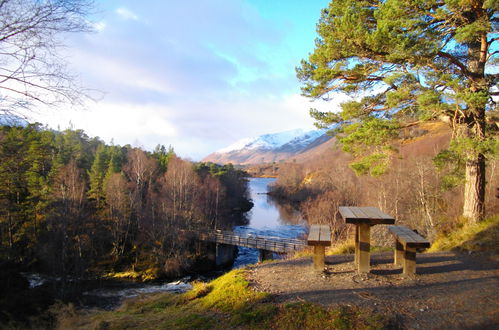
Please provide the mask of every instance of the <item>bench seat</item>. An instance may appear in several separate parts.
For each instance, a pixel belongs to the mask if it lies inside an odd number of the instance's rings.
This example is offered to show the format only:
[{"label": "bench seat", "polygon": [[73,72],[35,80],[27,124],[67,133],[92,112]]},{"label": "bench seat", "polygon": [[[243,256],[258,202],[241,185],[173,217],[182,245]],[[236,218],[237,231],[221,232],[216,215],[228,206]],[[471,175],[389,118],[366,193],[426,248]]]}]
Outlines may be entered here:
[{"label": "bench seat", "polygon": [[329,225],[311,225],[310,227],[309,234],[307,240],[307,245],[314,247],[314,255],[313,259],[314,263],[314,267],[316,270],[323,271],[325,266],[325,246],[331,246],[331,231]]},{"label": "bench seat", "polygon": [[416,272],[416,249],[421,248],[426,248],[430,247],[430,242],[420,235],[412,230],[404,226],[398,226],[392,225],[387,227],[389,231],[395,238],[394,265],[403,266],[403,274],[406,276],[414,276]]}]

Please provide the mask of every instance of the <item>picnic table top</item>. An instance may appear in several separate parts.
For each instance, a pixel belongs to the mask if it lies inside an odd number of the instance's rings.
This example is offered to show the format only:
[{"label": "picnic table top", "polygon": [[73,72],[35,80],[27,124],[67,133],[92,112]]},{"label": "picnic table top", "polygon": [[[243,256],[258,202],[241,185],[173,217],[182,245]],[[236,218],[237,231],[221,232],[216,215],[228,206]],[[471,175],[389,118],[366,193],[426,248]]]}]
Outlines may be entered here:
[{"label": "picnic table top", "polygon": [[307,240],[307,244],[311,246],[330,246],[331,244],[331,233],[330,226],[328,225],[311,225],[310,228],[309,234]]},{"label": "picnic table top", "polygon": [[350,207],[339,207],[339,211],[346,223],[355,224],[369,224],[373,225],[380,224],[395,224],[395,219],[391,216],[386,214],[377,208],[373,207]]}]

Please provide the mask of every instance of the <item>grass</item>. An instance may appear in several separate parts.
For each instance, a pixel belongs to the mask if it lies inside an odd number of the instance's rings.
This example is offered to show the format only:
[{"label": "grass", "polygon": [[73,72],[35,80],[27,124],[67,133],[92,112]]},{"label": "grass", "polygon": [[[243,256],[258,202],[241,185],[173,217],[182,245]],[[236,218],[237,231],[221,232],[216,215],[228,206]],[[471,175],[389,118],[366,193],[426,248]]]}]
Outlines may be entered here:
[{"label": "grass", "polygon": [[59,328],[104,329],[223,329],[231,328],[246,329],[260,328],[291,329],[383,329],[392,327],[393,323],[391,318],[353,307],[342,307],[330,308],[314,304],[302,302],[286,304],[279,304],[272,301],[272,296],[266,293],[256,292],[249,287],[245,270],[234,270],[209,283],[195,283],[192,290],[182,295],[168,294],[160,294],[128,301],[117,310],[77,316],[73,313],[67,313],[59,318]]},{"label": "grass", "polygon": [[[354,254],[355,252],[355,244],[352,239],[345,241],[332,246],[330,248],[326,249],[326,255],[333,255],[350,254]],[[370,251],[371,253],[378,252],[384,252],[391,251],[394,249],[391,247],[375,246],[371,246]]]},{"label": "grass", "polygon": [[454,250],[465,251],[472,251],[476,252],[481,251],[487,251],[498,252],[499,232],[499,214],[497,214],[477,224],[470,224],[465,221],[462,221],[460,227],[446,235],[442,235],[436,239],[428,250],[430,252]]},{"label": "grass", "polygon": [[353,254],[355,251],[355,245],[353,241],[354,240],[348,240],[334,245],[327,249],[326,250],[326,255],[332,255],[349,254]]}]

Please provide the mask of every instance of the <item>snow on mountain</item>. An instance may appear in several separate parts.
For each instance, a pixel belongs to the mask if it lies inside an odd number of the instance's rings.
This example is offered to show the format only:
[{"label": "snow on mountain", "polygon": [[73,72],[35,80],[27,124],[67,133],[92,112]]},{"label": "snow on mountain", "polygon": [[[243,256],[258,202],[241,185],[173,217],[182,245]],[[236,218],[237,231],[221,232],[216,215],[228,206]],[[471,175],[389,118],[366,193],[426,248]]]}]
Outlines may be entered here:
[{"label": "snow on mountain", "polygon": [[331,139],[331,136],[326,135],[327,129],[319,130],[306,131],[302,129],[297,129],[288,131],[271,134],[267,134],[252,138],[246,138],[217,151],[204,158],[203,161],[219,163],[250,164],[279,161],[290,158],[322,144]]},{"label": "snow on mountain", "polygon": [[289,143],[300,144],[306,144],[324,134],[324,131],[320,131],[316,130],[307,132],[302,129],[296,129],[288,131],[271,134],[267,134],[252,138],[246,138],[217,151],[219,153],[225,153],[245,149],[260,149],[264,150],[277,149]]}]

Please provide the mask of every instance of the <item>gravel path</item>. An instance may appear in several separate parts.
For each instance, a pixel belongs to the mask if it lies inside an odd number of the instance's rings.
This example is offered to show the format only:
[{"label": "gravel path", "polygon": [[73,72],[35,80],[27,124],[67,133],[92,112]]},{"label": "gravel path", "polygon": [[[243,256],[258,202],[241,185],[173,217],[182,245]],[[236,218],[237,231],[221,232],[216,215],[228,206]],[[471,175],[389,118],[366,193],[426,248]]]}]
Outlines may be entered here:
[{"label": "gravel path", "polygon": [[403,278],[399,267],[393,265],[392,253],[376,253],[371,255],[371,273],[363,276],[356,274],[352,255],[326,256],[326,269],[324,273],[318,273],[313,270],[311,258],[291,260],[283,260],[255,265],[249,268],[250,280],[256,290],[273,293],[277,302],[308,301],[325,305],[355,305],[375,311],[394,313],[402,326],[408,329],[499,329],[499,261],[497,256],[481,254],[458,254],[447,252],[443,253],[418,254],[416,279]]}]

